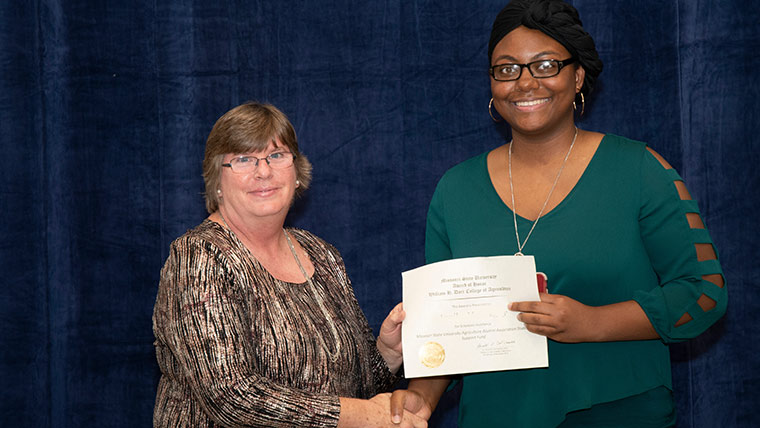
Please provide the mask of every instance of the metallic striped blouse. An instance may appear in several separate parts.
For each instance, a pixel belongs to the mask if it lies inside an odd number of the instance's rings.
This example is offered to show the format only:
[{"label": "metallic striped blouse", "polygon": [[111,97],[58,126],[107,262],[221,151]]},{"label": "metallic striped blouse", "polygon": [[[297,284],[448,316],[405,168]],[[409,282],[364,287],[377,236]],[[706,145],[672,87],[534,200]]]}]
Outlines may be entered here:
[{"label": "metallic striped blouse", "polygon": [[309,286],[276,280],[264,269],[235,235],[212,221],[206,220],[172,243],[169,256],[162,271],[153,317],[156,352],[161,372],[154,412],[154,427],[335,427],[338,421],[340,396],[366,398],[389,389],[396,379],[377,350],[375,339],[355,297],[340,254],[334,247],[306,231],[291,228],[288,233],[298,241],[310,257],[315,269],[312,280],[337,328],[341,352],[334,362],[324,348],[335,349],[335,338]]}]

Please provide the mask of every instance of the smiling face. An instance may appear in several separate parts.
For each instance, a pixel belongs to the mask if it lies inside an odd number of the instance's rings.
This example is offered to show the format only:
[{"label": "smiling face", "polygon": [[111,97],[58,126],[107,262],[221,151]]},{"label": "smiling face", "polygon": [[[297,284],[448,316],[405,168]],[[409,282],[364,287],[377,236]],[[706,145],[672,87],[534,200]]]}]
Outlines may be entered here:
[{"label": "smiling face", "polygon": [[[548,78],[534,78],[527,69],[523,69],[521,77],[514,81],[497,81],[491,78],[491,88],[494,101],[494,107],[510,125],[514,133],[532,135],[556,131],[565,126],[573,126],[573,113],[572,104],[576,94],[582,86],[585,73],[581,66],[569,65],[561,69],[558,75]],[[494,48],[491,65],[510,63],[523,64],[543,59],[566,60],[572,56],[560,43],[540,31],[520,26],[503,37]]]},{"label": "smiling face", "polygon": [[259,158],[258,167],[252,172],[241,174],[233,172],[231,168],[222,168],[220,184],[221,196],[220,203],[227,215],[231,214],[246,221],[253,221],[267,219],[275,219],[283,222],[294,198],[296,187],[296,171],[293,165],[280,169],[272,169],[263,158],[275,152],[289,152],[287,148],[276,140],[263,151],[239,154],[226,154],[223,158],[223,163],[228,163],[232,159],[240,155],[253,156]]},{"label": "smiling face", "polygon": [[264,153],[276,145],[284,148],[295,156],[294,165],[296,176],[300,183],[296,190],[296,195],[302,194],[309,186],[311,179],[311,163],[299,150],[294,128],[285,115],[273,105],[254,102],[249,102],[231,109],[216,121],[207,139],[203,162],[203,173],[207,211],[211,214],[219,210],[220,200],[220,183],[223,170],[228,169],[221,166],[234,155]]}]

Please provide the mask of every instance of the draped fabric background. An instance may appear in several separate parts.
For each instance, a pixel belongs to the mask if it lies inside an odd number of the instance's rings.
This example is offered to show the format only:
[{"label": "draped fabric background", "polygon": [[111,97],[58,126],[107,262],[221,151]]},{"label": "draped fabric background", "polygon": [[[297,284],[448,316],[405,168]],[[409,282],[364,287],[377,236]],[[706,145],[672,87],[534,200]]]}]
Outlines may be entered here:
[{"label": "draped fabric background", "polygon": [[[424,218],[435,184],[445,170],[464,159],[504,143],[507,132],[488,117],[489,86],[486,50],[491,21],[506,0],[263,1],[31,0],[0,3],[0,194],[2,209],[0,256],[0,420],[3,425],[33,427],[149,427],[158,375],[152,343],[151,316],[159,273],[171,240],[206,217],[202,196],[201,161],[206,137],[216,119],[234,105],[253,99],[271,102],[288,114],[315,169],[313,188],[294,208],[289,223],[311,230],[342,250],[359,300],[374,328],[401,297],[399,272],[423,264]],[[727,316],[702,337],[673,347],[673,366],[680,427],[760,427],[760,416],[752,408],[760,394],[760,346],[754,325],[760,305],[757,224],[752,219],[760,210],[759,88],[760,11],[741,0],[575,0],[587,30],[594,36],[605,65],[597,93],[579,126],[647,141],[679,170],[700,206],[720,254],[731,297]],[[430,426],[455,427],[456,393],[446,396]]]}]

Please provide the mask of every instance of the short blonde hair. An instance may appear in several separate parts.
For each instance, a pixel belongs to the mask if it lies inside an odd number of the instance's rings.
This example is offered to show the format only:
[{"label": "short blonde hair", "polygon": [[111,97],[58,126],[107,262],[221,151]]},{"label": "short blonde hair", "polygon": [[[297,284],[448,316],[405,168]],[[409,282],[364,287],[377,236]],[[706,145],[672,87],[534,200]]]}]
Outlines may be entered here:
[{"label": "short blonde hair", "polygon": [[300,184],[296,189],[296,197],[301,196],[308,188],[311,181],[312,166],[306,157],[300,153],[294,128],[284,113],[272,105],[255,102],[248,102],[230,110],[218,119],[207,138],[203,163],[203,175],[205,186],[205,197],[207,212],[212,213],[219,209],[219,197],[217,193],[220,185],[222,162],[225,155],[230,153],[237,154],[264,151],[270,144],[279,142],[295,155],[294,164],[296,171],[296,177]]}]

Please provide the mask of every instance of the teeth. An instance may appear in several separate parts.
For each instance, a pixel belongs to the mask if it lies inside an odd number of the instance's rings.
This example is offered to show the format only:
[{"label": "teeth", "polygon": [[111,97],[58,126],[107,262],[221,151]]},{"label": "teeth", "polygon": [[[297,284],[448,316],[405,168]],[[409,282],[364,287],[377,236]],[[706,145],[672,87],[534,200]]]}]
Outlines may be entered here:
[{"label": "teeth", "polygon": [[525,101],[515,102],[516,105],[521,107],[526,106],[533,106],[541,104],[548,102],[548,99],[538,99],[540,100]]}]

